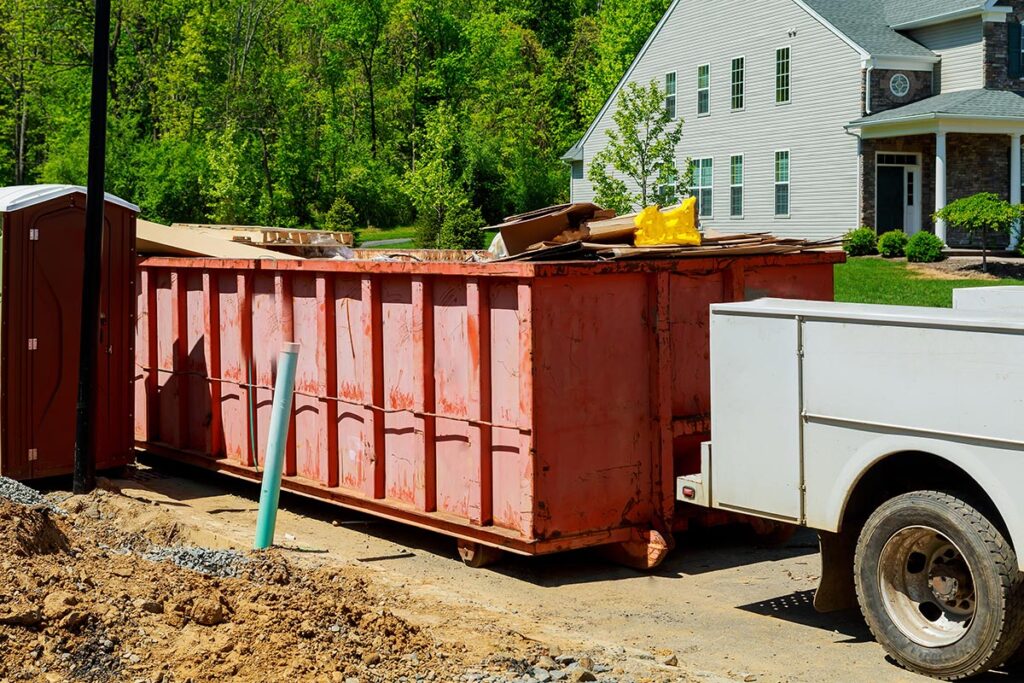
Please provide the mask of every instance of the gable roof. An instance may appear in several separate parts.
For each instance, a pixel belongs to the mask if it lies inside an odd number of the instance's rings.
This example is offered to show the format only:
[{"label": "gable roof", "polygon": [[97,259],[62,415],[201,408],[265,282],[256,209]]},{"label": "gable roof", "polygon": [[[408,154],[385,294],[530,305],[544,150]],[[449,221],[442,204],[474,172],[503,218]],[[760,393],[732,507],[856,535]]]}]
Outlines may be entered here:
[{"label": "gable roof", "polygon": [[[985,11],[1004,11],[1008,8],[996,5],[1001,0],[792,0],[866,59],[873,57],[905,58],[939,62],[935,53],[897,31],[896,28],[918,24],[923,25],[944,17],[951,19]],[[562,156],[563,161],[583,161],[583,147],[609,109],[623,87],[681,1],[673,0],[669,7],[587,130],[577,143]]]},{"label": "gable roof", "polygon": [[859,128],[874,124],[894,122],[905,120],[949,117],[958,118],[998,119],[1018,119],[1024,122],[1024,96],[1011,91],[977,89],[941,94],[917,102],[859,119],[850,124],[849,128]]},{"label": "gable roof", "polygon": [[[888,7],[895,4],[918,5],[930,4],[936,0],[900,0],[896,2],[883,0],[802,0],[807,7],[848,38],[870,56],[885,57],[935,57],[934,53],[922,45],[892,29],[888,17]],[[984,4],[987,0],[937,0],[939,3],[956,3],[971,2]],[[913,14],[903,12],[909,16]]]}]

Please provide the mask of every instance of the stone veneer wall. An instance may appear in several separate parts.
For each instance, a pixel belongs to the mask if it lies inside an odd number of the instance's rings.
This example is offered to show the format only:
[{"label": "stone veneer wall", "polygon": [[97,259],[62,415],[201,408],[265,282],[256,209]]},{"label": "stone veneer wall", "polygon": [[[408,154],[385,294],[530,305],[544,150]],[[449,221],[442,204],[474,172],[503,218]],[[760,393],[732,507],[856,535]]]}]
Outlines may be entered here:
[{"label": "stone veneer wall", "polygon": [[[1007,23],[985,22],[984,26],[985,72],[985,87],[989,89],[1024,91],[1024,79],[1012,78],[1008,77],[1008,32]],[[1020,23],[1024,22],[1024,0],[1005,0],[999,4],[1012,7],[1013,13],[1007,17],[1007,21]]]},{"label": "stone veneer wall", "polygon": [[[874,69],[871,74],[871,105],[873,114],[909,104],[933,96],[933,74],[929,71],[915,71]],[[891,78],[898,73],[902,73],[907,76],[910,81],[911,87],[906,96],[899,98],[892,93],[890,86]],[[862,115],[866,115],[866,101],[864,97],[866,81],[866,70],[862,70],[862,83],[861,87]]]},{"label": "stone veneer wall", "polygon": [[[1010,139],[1008,135],[983,135],[949,134],[947,140],[948,165],[947,172],[947,198],[949,202],[981,192],[994,192],[1007,201],[1009,198],[1009,169]],[[950,246],[963,247],[981,247],[981,239],[950,229],[947,233],[947,241]],[[1008,247],[1009,236],[990,236],[988,246],[1001,249]]]}]

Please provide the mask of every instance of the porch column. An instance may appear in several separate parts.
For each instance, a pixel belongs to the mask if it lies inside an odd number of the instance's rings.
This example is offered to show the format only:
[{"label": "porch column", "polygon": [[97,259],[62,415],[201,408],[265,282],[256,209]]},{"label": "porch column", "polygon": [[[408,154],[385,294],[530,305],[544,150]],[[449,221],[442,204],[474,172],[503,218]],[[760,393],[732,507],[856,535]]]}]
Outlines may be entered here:
[{"label": "porch column", "polygon": [[[945,208],[947,202],[947,135],[944,131],[939,131],[936,135],[936,149],[935,212]],[[946,222],[938,219],[935,224],[935,233],[945,244],[946,240]]]},{"label": "porch column", "polygon": [[[1015,205],[1021,203],[1021,160],[1022,152],[1021,147],[1022,137],[1021,133],[1013,133],[1010,135],[1011,141],[1010,172],[1010,202]],[[1010,250],[1016,249],[1020,241],[1020,223],[1018,222],[1011,231]]]}]

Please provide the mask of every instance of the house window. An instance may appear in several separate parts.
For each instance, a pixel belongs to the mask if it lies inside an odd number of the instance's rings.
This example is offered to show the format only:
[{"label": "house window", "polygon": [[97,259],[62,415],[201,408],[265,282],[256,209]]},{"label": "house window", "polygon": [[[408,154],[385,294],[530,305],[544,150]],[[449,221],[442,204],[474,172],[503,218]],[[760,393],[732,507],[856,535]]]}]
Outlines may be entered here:
[{"label": "house window", "polygon": [[[1012,48],[1020,51],[1019,63],[1024,63],[1024,33],[1020,29],[1020,24],[1017,24],[1017,33],[1021,34],[1020,38],[1017,42],[1017,44]],[[1022,76],[1021,74],[1017,74],[1018,78]]]},{"label": "house window", "polygon": [[698,67],[697,90],[697,104],[699,116],[704,116],[710,114],[710,65],[703,65]]},{"label": "house window", "polygon": [[702,159],[695,159],[690,162],[693,176],[693,185],[691,189],[691,195],[697,198],[698,216],[711,218],[713,214],[713,158],[704,158]]},{"label": "house window", "polygon": [[789,47],[781,48],[776,51],[776,104],[785,104],[791,102],[791,51]]},{"label": "house window", "polygon": [[733,111],[744,109],[745,71],[745,58],[741,57],[732,60],[731,71],[731,107]]},{"label": "house window", "polygon": [[1008,35],[1008,78],[1020,79],[1024,74],[1022,71],[1022,63],[1024,63],[1024,32],[1020,23],[1014,21],[1006,23]]},{"label": "house window", "polygon": [[790,214],[790,152],[786,150],[775,152],[775,215],[778,217],[788,217]]},{"label": "house window", "polygon": [[733,155],[730,160],[730,216],[736,218],[742,217],[744,212],[744,159],[743,155]]},{"label": "house window", "polygon": [[918,157],[914,154],[891,154],[887,153],[877,155],[877,164],[881,165],[914,166],[918,165]]},{"label": "house window", "polygon": [[573,161],[571,167],[573,180],[580,180],[584,179],[584,165],[583,161]]},{"label": "house window", "polygon": [[675,72],[666,74],[665,80],[665,88],[666,94],[665,105],[666,113],[670,119],[675,119],[677,114],[676,100],[677,94],[677,77]]}]

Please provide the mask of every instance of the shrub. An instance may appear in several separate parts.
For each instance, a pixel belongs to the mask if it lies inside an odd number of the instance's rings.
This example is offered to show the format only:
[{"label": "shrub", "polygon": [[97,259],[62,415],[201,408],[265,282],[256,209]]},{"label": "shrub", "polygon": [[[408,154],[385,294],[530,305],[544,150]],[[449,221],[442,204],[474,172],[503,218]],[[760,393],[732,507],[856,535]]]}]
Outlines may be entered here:
[{"label": "shrub", "polygon": [[894,230],[885,233],[879,237],[877,245],[879,253],[884,257],[889,258],[896,258],[905,256],[905,251],[909,237],[901,230]]},{"label": "shrub", "polygon": [[356,226],[358,219],[356,211],[344,197],[338,196],[327,212],[320,214],[314,211],[314,215],[319,229],[335,232],[350,231]]},{"label": "shrub", "polygon": [[467,205],[461,205],[448,212],[437,235],[436,242],[436,247],[440,249],[479,249],[482,243],[483,235],[480,229],[486,225],[481,215],[480,211]]},{"label": "shrub", "polygon": [[952,227],[981,237],[983,271],[987,272],[987,240],[989,233],[997,233],[1009,234],[1014,226],[1024,215],[1024,206],[1011,204],[993,193],[979,193],[953,202],[934,214],[935,220],[944,220]]},{"label": "shrub", "polygon": [[852,257],[875,254],[877,249],[877,237],[874,230],[867,227],[863,227],[845,234],[843,241],[843,247],[847,254]]},{"label": "shrub", "polygon": [[908,261],[916,263],[930,263],[939,261],[943,259],[943,253],[944,245],[943,241],[932,233],[924,232],[919,232],[912,236],[905,247],[905,251]]}]

